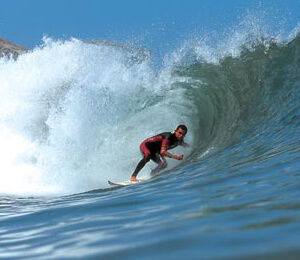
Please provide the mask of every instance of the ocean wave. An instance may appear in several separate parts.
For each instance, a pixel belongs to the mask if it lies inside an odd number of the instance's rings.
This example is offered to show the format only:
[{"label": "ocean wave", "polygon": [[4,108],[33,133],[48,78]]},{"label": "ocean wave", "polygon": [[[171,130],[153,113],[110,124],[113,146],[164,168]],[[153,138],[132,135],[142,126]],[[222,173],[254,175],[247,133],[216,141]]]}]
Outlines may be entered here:
[{"label": "ocean wave", "polygon": [[[99,188],[105,188],[108,177],[125,179],[129,177],[140,155],[138,150],[139,144],[143,139],[162,131],[172,130],[180,123],[187,124],[190,130],[186,140],[193,145],[187,152],[187,159],[181,166],[196,162],[239,141],[245,132],[254,130],[258,135],[265,131],[277,131],[276,137],[284,138],[286,129],[299,124],[298,88],[299,52],[299,34],[285,43],[270,37],[251,38],[239,46],[239,50],[229,53],[225,49],[223,55],[218,54],[218,59],[208,59],[207,49],[202,50],[207,54],[201,55],[199,46],[192,44],[179,52],[178,57],[159,71],[154,71],[149,62],[128,63],[128,53],[114,46],[94,45],[74,39],[69,41],[55,41],[47,38],[44,45],[28,53],[21,55],[17,61],[2,59],[0,64],[1,90],[0,120],[1,128],[0,138],[13,140],[12,145],[1,147],[2,168],[0,193],[38,193],[44,194],[74,193]],[[142,174],[146,174],[154,165],[149,165]],[[170,163],[171,169],[179,164]],[[9,171],[11,178],[7,177]]]},{"label": "ocean wave", "polygon": [[[186,89],[186,94],[197,107],[197,111],[194,115],[194,121],[198,123],[196,129],[199,145],[199,153],[203,152],[202,148],[215,147],[223,148],[237,141],[242,133],[250,129],[255,125],[260,124],[261,130],[272,125],[277,125],[288,118],[297,124],[299,107],[298,102],[298,90],[300,81],[297,76],[299,71],[299,55],[298,51],[300,35],[297,35],[293,40],[283,43],[271,38],[267,39],[261,38],[254,41],[251,45],[247,44],[240,46],[240,54],[236,56],[231,55],[222,57],[217,63],[203,60],[198,61],[197,57],[185,58],[176,64],[172,75],[187,79],[184,83],[175,83],[180,87]],[[194,52],[188,50],[189,55]]]}]

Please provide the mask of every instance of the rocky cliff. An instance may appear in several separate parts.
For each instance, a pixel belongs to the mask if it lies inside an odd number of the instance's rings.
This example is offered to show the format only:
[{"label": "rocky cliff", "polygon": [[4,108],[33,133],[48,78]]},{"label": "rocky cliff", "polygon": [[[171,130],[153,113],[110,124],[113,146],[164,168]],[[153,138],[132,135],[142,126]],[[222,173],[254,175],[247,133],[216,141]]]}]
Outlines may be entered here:
[{"label": "rocky cliff", "polygon": [[19,46],[8,41],[4,39],[0,38],[0,57],[5,57],[3,56],[11,57],[15,59],[21,54],[27,51],[27,49],[21,46]]},{"label": "rocky cliff", "polygon": [[[103,45],[110,46],[116,48],[120,48],[125,51],[128,55],[128,62],[134,64],[140,63],[144,61],[152,62],[151,61],[151,50],[141,47],[123,43],[117,42],[107,41],[101,40],[103,41],[84,41],[85,43],[90,44]],[[5,56],[10,58],[11,57],[16,60],[19,55],[28,51],[27,49],[23,47],[10,42],[2,38],[0,38],[0,58]]]}]

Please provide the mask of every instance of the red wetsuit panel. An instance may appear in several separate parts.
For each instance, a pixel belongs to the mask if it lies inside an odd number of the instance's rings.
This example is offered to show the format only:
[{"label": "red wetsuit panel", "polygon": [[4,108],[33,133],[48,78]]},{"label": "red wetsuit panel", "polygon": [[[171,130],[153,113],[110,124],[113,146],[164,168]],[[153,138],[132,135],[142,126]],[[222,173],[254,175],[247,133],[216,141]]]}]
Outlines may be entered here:
[{"label": "red wetsuit panel", "polygon": [[165,146],[168,150],[174,148],[182,143],[177,140],[177,139],[174,133],[169,132],[165,132],[152,137],[146,139],[142,142],[140,147],[142,152],[143,153],[145,158],[148,158],[149,156],[153,156],[157,154],[160,154],[161,148],[163,146]]}]

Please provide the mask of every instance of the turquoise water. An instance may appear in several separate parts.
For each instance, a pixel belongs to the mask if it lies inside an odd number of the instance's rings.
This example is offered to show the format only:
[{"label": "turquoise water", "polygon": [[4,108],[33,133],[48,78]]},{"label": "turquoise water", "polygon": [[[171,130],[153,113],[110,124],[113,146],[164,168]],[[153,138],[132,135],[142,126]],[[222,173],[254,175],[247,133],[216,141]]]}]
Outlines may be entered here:
[{"label": "turquoise water", "polygon": [[[126,63],[128,53],[114,47],[88,45],[76,40],[61,42],[45,39],[44,46],[20,57],[17,61],[1,60],[0,75],[1,80],[0,131],[1,148],[0,201],[0,256],[4,259],[210,259],[298,259],[300,255],[299,247],[300,211],[299,195],[300,155],[299,129],[300,119],[299,93],[300,39],[298,34],[285,42],[268,37],[256,37],[236,42],[221,51],[209,51],[202,42],[190,44],[170,56],[165,66],[155,72],[148,62],[133,64]],[[192,145],[186,151],[179,148],[173,152],[186,154],[183,162],[169,161],[169,168],[160,175],[140,184],[124,187],[110,187],[106,180],[127,180],[139,160],[139,143],[145,138],[159,132],[172,130],[180,123],[188,124],[189,130],[186,141]],[[138,176],[147,176],[154,164],[149,164]]]}]

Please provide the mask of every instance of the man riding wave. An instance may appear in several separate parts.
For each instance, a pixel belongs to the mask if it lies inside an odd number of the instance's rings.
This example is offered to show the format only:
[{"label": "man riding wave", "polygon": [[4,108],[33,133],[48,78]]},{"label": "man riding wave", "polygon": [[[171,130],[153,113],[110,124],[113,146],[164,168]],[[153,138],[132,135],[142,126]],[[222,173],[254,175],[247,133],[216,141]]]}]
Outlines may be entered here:
[{"label": "man riding wave", "polygon": [[188,145],[184,142],[184,138],[187,132],[187,127],[184,125],[179,125],[174,132],[164,132],[154,136],[146,139],[141,143],[140,147],[143,157],[138,164],[136,168],[131,177],[131,181],[138,182],[137,176],[141,169],[151,160],[158,164],[158,165],[155,169],[151,171],[150,175],[152,176],[156,174],[167,167],[167,163],[165,157],[167,157],[178,160],[182,160],[184,155],[178,155],[168,152],[168,150],[172,149],[180,145],[181,146],[185,147]]}]

